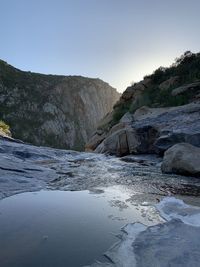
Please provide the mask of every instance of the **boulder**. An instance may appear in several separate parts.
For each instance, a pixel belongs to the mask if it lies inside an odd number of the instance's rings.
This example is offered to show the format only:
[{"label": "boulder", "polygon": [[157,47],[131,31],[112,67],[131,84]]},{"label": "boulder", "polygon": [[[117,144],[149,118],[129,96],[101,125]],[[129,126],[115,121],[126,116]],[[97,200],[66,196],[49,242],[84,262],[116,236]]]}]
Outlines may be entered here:
[{"label": "boulder", "polygon": [[124,114],[120,120],[120,122],[126,124],[126,125],[130,125],[134,120],[133,114],[132,114],[129,112],[128,112]]},{"label": "boulder", "polygon": [[144,91],[146,87],[145,86],[142,82],[138,82],[140,83],[135,83],[134,85],[127,88],[124,92],[121,97],[121,99],[127,100],[134,99],[137,94],[140,93]]},{"label": "boulder", "polygon": [[159,85],[159,89],[163,91],[166,90],[168,90],[170,87],[175,86],[178,84],[179,78],[178,76],[173,76],[175,77],[171,77],[163,82]]},{"label": "boulder", "polygon": [[126,124],[124,123],[119,122],[119,123],[113,126],[108,133],[107,136],[104,137],[107,137],[111,135],[115,132],[119,130],[124,129],[126,126]]},{"label": "boulder", "polygon": [[164,108],[151,108],[147,106],[141,106],[143,107],[139,108],[135,111],[133,116],[135,121],[146,119],[149,119],[157,117],[160,115],[161,115],[169,111],[171,108],[166,107]]},{"label": "boulder", "polygon": [[[134,117],[135,121],[132,127],[144,132],[151,128],[155,129],[157,131],[157,135],[153,135],[155,136],[153,147],[154,153],[161,155],[169,148],[175,144],[185,142],[200,147],[200,121],[199,117],[200,111],[200,103],[193,103],[185,105],[176,107],[157,108],[153,108],[143,107],[139,109],[134,113]],[[149,136],[148,134],[145,136]]]},{"label": "boulder", "polygon": [[140,100],[141,95],[144,91],[152,82],[153,81],[149,78],[145,78],[144,80],[134,84],[131,86],[130,86],[124,91],[119,100],[113,107],[114,109],[120,106],[121,106],[121,104],[131,101],[131,102],[135,103]]},{"label": "boulder", "polygon": [[192,132],[169,132],[163,135],[161,133],[161,136],[156,140],[154,144],[155,152],[160,155],[163,155],[165,151],[174,145],[178,143],[189,143],[195,146],[200,147],[200,132],[197,132],[197,133],[190,131]]},{"label": "boulder", "polygon": [[167,173],[174,173],[178,174],[196,176],[200,176],[200,148],[199,148],[187,143],[181,143],[173,146],[166,151],[164,155],[163,162],[161,166],[161,168],[162,172]]},{"label": "boulder", "polygon": [[199,93],[200,91],[200,83],[199,81],[194,83],[193,83],[182,86],[174,89],[171,94],[173,95],[171,96],[175,96],[185,94],[187,92],[189,92],[190,94],[190,92],[195,90],[196,91]]},{"label": "boulder", "polygon": [[95,152],[100,153],[105,153],[113,155],[121,156],[131,154],[137,151],[137,148],[139,144],[140,144],[136,134],[135,130],[130,127],[126,127],[128,128],[120,129],[113,133],[108,137],[96,148]]},{"label": "boulder", "polygon": [[137,138],[139,141],[139,145],[137,146],[137,150],[134,152],[137,154],[150,154],[154,153],[154,143],[158,136],[158,132],[157,128],[151,125],[146,125],[142,126],[134,129],[136,129]]},{"label": "boulder", "polygon": [[99,134],[97,133],[95,134],[91,137],[89,141],[85,146],[85,151],[90,152],[94,151],[97,146],[104,140],[106,135],[105,136],[105,132],[104,134]]},{"label": "boulder", "polygon": [[153,145],[154,143],[158,133],[156,129],[150,126],[146,126],[136,129],[133,128],[129,126],[127,126],[122,129],[116,130],[118,131],[114,131],[106,138],[105,138],[103,142],[96,148],[95,152],[100,153],[104,153],[113,155],[122,156],[130,154],[138,154],[153,153]]}]

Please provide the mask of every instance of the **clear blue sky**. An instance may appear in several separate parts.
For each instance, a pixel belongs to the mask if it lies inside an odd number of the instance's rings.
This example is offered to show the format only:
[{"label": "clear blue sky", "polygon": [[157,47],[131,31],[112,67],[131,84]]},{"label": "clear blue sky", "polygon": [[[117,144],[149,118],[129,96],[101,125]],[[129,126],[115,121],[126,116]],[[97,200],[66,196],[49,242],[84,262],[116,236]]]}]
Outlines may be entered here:
[{"label": "clear blue sky", "polygon": [[140,80],[145,74],[149,74],[159,66],[169,66],[175,58],[187,50],[194,52],[200,51],[200,0],[0,0],[0,58],[4,60],[18,68],[35,72],[71,75],[81,75],[89,77],[98,77],[108,82],[122,92],[131,82]]}]

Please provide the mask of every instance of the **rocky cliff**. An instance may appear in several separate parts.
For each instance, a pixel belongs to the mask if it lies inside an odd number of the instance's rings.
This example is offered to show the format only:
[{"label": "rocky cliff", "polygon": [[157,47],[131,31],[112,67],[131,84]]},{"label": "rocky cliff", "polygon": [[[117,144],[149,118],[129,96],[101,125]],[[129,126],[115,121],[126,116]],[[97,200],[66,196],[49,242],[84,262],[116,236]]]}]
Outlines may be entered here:
[{"label": "rocky cliff", "polygon": [[74,149],[79,150],[83,149],[85,143],[91,135],[98,123],[112,108],[114,104],[119,98],[119,93],[108,84],[99,79],[94,79],[77,76],[69,76],[47,75],[21,71],[9,65],[5,61],[0,61],[0,119],[4,120],[10,127],[13,137],[18,138],[24,141],[37,145],[52,146],[52,147]]},{"label": "rocky cliff", "polygon": [[86,146],[86,150],[115,155],[120,156],[131,154],[157,154],[162,156],[169,148],[178,143],[188,143],[196,147],[200,147],[200,53],[194,54],[187,51],[184,55],[177,59],[175,63],[169,68],[160,68],[151,75],[147,76],[141,81],[127,88],[119,100],[114,107],[113,111],[104,118],[99,125],[97,130]]}]

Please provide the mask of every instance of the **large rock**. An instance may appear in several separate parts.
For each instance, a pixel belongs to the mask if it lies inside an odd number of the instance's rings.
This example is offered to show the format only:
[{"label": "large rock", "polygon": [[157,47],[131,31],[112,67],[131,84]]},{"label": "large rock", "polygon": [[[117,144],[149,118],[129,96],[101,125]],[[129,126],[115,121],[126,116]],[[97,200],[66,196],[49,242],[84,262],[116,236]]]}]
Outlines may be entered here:
[{"label": "large rock", "polygon": [[140,121],[146,119],[150,119],[155,118],[169,111],[170,110],[172,109],[170,108],[171,109],[167,108],[150,108],[147,106],[142,106],[142,107],[137,109],[134,113],[134,121]]},{"label": "large rock", "polygon": [[96,149],[95,152],[100,153],[107,153],[113,155],[121,156],[129,154],[136,153],[138,145],[139,145],[139,141],[137,137],[136,133],[132,128],[128,127],[123,129],[118,130],[105,139]]},{"label": "large rock", "polygon": [[[133,115],[128,112],[120,119],[119,123],[113,126],[109,125],[109,124],[112,120],[112,118],[111,113],[107,114],[103,120],[101,120],[96,131],[85,145],[85,151],[93,151],[100,145],[100,147],[98,149],[96,152],[103,153],[99,151],[104,151],[109,153],[114,154],[111,148],[111,152],[107,151],[103,143],[101,146],[100,144],[101,144],[104,139],[112,135],[116,132],[123,129],[130,128],[131,124],[133,121]],[[117,154],[121,155],[121,153],[119,150]]]},{"label": "large rock", "polygon": [[14,68],[0,60],[0,118],[10,125],[13,137],[18,138],[22,140],[36,145],[40,145],[80,150],[84,149],[84,145],[95,130],[100,119],[104,117],[107,113],[111,111],[114,104],[119,98],[120,94],[113,88],[99,79],[92,79],[79,76],[69,76],[45,75],[28,72],[24,72]]},{"label": "large rock", "polygon": [[167,90],[172,87],[177,85],[179,81],[179,77],[177,76],[173,76],[175,77],[171,77],[163,82],[159,85],[159,89],[163,90],[161,91]]},{"label": "large rock", "polygon": [[150,126],[146,126],[142,128],[136,129],[133,128],[129,126],[127,126],[123,128],[112,132],[95,150],[95,152],[100,153],[107,153],[113,155],[122,156],[130,154],[138,154],[153,153],[153,144],[157,135],[157,130]]},{"label": "large rock", "polygon": [[99,132],[95,133],[90,139],[89,142],[87,142],[85,146],[85,150],[86,152],[90,152],[94,151],[99,144],[105,139],[106,135],[105,133],[99,134],[97,133]]},{"label": "large rock", "polygon": [[190,145],[192,144],[184,143],[180,143],[173,146],[165,152],[163,162],[161,166],[162,171],[165,173],[174,173],[178,174],[196,176],[200,176],[200,148]]},{"label": "large rock", "polygon": [[196,146],[200,146],[200,122],[199,118],[200,110],[200,103],[193,103],[185,105],[176,107],[162,108],[152,108],[144,107],[136,111],[134,115],[135,121],[133,124],[133,128],[139,129],[150,126],[157,130],[157,135],[154,135],[155,137],[153,148],[154,152],[161,155],[169,148],[177,143],[186,142]]},{"label": "large rock", "polygon": [[[124,127],[126,133],[126,129],[131,129],[131,134],[129,135],[129,139],[133,138],[134,146],[133,150],[128,148],[126,142],[121,142],[120,149],[116,140],[116,139],[120,138],[122,132],[119,132],[119,124],[112,128],[111,135],[107,133],[105,140],[100,144],[100,148],[97,147],[96,152],[109,153],[119,155],[124,154],[118,151],[123,151],[122,144],[124,144],[126,153],[134,153],[138,154],[145,153],[156,153],[162,155],[169,148],[177,143],[186,142],[200,147],[200,121],[199,117],[200,111],[200,103],[192,103],[183,106],[164,108],[153,108],[143,107],[139,109],[131,116],[128,115],[124,117],[129,117],[129,119]],[[111,136],[114,139],[111,143]],[[135,140],[137,140],[137,145],[135,144]],[[114,145],[115,149],[112,149]],[[112,147],[111,144],[113,142]]]},{"label": "large rock", "polygon": [[150,86],[152,81],[151,80],[150,78],[143,78],[145,79],[141,81],[130,86],[124,91],[119,100],[114,106],[114,108],[121,106],[121,104],[128,102],[132,102],[132,104],[136,103],[140,99],[142,94],[148,86]]},{"label": "large rock", "polygon": [[155,141],[154,146],[155,150],[158,154],[163,155],[165,151],[174,145],[178,143],[183,143],[181,142],[189,143],[195,146],[200,147],[200,132],[198,131],[196,132],[191,130],[191,132],[187,131],[188,132],[183,132],[179,131],[175,132],[169,132],[171,131],[164,133],[161,132],[161,136]]},{"label": "large rock", "polygon": [[175,96],[182,95],[187,93],[191,94],[192,91],[195,91],[196,96],[199,92],[200,94],[200,82],[198,81],[199,82],[192,83],[182,86],[179,87],[174,89],[171,94],[173,95],[171,96]]}]

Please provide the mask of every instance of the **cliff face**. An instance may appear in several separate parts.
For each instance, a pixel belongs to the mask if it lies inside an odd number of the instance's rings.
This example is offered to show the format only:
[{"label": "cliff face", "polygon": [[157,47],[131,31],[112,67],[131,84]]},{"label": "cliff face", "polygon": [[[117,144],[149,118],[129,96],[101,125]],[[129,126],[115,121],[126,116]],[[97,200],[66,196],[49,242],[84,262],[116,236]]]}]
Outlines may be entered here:
[{"label": "cliff face", "polygon": [[92,79],[79,76],[68,76],[46,75],[21,71],[9,65],[5,61],[0,61],[0,117],[10,126],[13,137],[37,145],[52,146],[52,147],[82,150],[85,143],[91,135],[97,125],[98,121],[111,111],[113,105],[119,98],[119,93],[113,88],[106,83],[99,79]]}]

